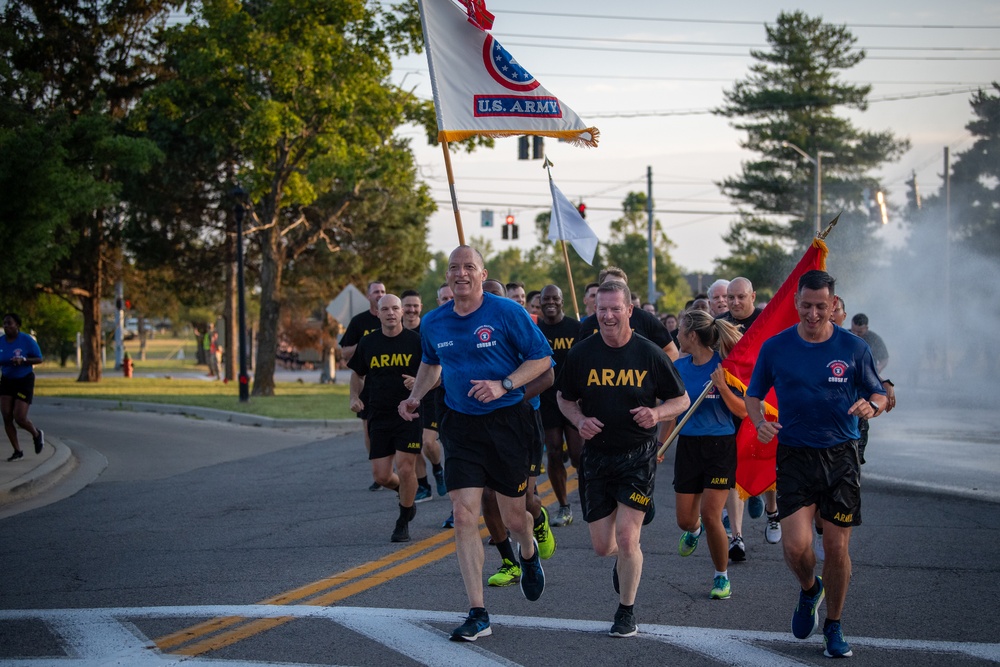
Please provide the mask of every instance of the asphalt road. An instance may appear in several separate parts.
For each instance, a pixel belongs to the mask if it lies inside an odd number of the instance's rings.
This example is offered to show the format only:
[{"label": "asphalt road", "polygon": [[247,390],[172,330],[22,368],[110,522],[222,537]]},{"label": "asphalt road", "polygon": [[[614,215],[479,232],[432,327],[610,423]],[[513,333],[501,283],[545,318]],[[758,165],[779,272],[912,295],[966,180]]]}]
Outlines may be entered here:
[{"label": "asphalt road", "polygon": [[[780,547],[763,543],[763,521],[745,520],[749,561],[730,566],[734,595],[729,601],[708,600],[713,570],[704,546],[688,559],[678,556],[669,453],[658,480],[656,521],[644,531],[645,568],[636,608],[641,635],[630,641],[605,636],[617,603],[610,581],[611,560],[594,557],[583,521],[556,530],[557,552],[545,565],[548,583],[541,601],[527,603],[516,587],[486,590],[495,634],[470,645],[447,642],[446,635],[467,610],[449,531],[439,528],[451,506],[441,497],[419,505],[408,546],[389,543],[397,499],[388,491],[369,492],[370,475],[359,433],[342,435],[315,429],[265,429],[172,416],[38,406],[32,409],[32,419],[72,447],[82,463],[72,477],[0,522],[0,663],[22,665],[158,665],[212,660],[222,664],[399,665],[768,665],[824,663],[821,638],[795,641],[787,631],[798,588],[782,562]],[[937,411],[934,395],[916,396],[892,414],[875,422],[865,472],[864,523],[852,537],[854,572],[843,623],[858,665],[973,665],[1000,662],[1000,647],[993,634],[1000,537],[995,516],[1000,495],[998,418],[986,401],[956,402]],[[499,564],[496,551],[486,547],[488,574]]]}]

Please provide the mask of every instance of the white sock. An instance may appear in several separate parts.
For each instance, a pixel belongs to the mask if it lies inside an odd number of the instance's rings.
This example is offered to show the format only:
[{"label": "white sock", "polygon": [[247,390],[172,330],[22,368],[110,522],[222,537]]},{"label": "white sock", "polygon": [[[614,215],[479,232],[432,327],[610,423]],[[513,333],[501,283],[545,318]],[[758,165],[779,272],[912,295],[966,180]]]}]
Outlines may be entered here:
[{"label": "white sock", "polygon": [[728,571],[721,571],[723,572],[716,571],[714,576],[720,576],[728,580]]}]

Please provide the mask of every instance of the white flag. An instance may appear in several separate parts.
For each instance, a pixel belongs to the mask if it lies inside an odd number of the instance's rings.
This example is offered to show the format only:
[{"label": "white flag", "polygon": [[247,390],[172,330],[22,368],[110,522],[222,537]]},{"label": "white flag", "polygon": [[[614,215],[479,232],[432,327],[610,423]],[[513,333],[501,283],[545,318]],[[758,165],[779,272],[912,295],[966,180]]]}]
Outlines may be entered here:
[{"label": "white flag", "polygon": [[460,0],[464,8],[449,0],[419,0],[419,4],[437,117],[439,141],[460,141],[473,136],[499,137],[521,135],[548,136],[591,147],[596,147],[599,134],[597,128],[587,126],[576,113],[548,91],[496,41],[489,31],[493,17],[486,11],[485,0]]},{"label": "white flag", "polygon": [[592,265],[598,242],[598,237],[581,216],[577,208],[567,199],[550,178],[550,185],[553,201],[548,238],[553,241],[558,240],[569,241],[577,253],[588,265]]}]

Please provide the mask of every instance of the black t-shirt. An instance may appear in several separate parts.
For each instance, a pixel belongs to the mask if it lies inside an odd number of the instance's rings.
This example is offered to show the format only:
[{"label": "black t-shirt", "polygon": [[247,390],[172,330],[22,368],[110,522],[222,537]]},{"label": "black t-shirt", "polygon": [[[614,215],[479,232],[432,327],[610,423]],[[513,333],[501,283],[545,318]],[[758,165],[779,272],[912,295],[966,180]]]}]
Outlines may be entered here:
[{"label": "black t-shirt", "polygon": [[363,337],[373,332],[381,329],[381,323],[377,315],[373,315],[370,310],[368,310],[353,317],[340,341],[340,347],[348,347],[357,345]]},{"label": "black t-shirt", "polygon": [[583,415],[599,419],[604,425],[601,433],[586,444],[602,449],[626,450],[640,446],[656,435],[656,427],[644,430],[634,420],[630,410],[639,407],[654,407],[658,400],[666,400],[684,395],[685,391],[683,382],[670,360],[659,346],[636,334],[622,348],[613,348],[607,345],[599,334],[576,344],[570,351],[559,374],[557,386],[565,400],[574,401],[580,400]]},{"label": "black t-shirt", "polygon": [[[536,324],[546,338],[553,351],[552,359],[555,364],[555,373],[558,374],[571,348],[575,343],[579,335],[581,322],[569,316],[564,316],[562,320],[555,324],[547,324],[541,317]],[[556,400],[556,389],[554,385],[542,392],[541,398],[554,404]]]},{"label": "black t-shirt", "polygon": [[[656,316],[640,308],[633,307],[630,323],[633,332],[637,333],[656,344],[661,349],[673,342],[671,335]],[[599,325],[596,314],[587,317],[581,324],[579,339],[581,341],[599,333]]]},{"label": "black t-shirt", "polygon": [[737,326],[743,334],[745,333],[760,315],[763,309],[759,307],[755,307],[753,311],[749,317],[745,319],[736,319],[729,310],[724,314],[717,317],[716,319],[723,319]]},{"label": "black t-shirt", "polygon": [[380,329],[362,338],[355,353],[347,364],[349,368],[365,379],[366,409],[374,418],[394,415],[398,416],[398,405],[409,396],[410,391],[404,387],[403,374],[415,376],[419,367],[422,353],[420,335],[404,328],[397,336],[387,337]]}]

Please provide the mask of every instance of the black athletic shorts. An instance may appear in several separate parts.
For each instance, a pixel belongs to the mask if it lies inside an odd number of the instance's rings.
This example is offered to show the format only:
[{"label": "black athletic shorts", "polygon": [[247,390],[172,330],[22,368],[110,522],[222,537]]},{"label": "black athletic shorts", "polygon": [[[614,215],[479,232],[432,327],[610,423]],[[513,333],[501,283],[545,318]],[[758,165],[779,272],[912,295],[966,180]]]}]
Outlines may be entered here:
[{"label": "black athletic shorts", "polygon": [[0,396],[12,396],[16,399],[31,405],[33,398],[33,391],[35,380],[35,373],[30,374],[21,378],[0,377]]},{"label": "black athletic shorts", "polygon": [[422,447],[422,429],[419,420],[408,422],[399,417],[373,415],[368,421],[368,430],[370,442],[369,460],[392,456],[397,452],[420,454]]},{"label": "black athletic shorts", "polygon": [[585,444],[581,462],[581,476],[584,482],[580,484],[581,498],[584,520],[589,523],[605,518],[615,511],[619,503],[647,513],[651,507],[656,467],[656,453],[659,443],[655,437],[637,448],[625,450],[598,449]]},{"label": "black athletic shorts", "polygon": [[723,490],[734,488],[737,460],[735,435],[699,436],[691,436],[679,435],[675,459],[673,485],[676,493],[683,494],[700,494],[705,489],[718,489]]},{"label": "black athletic shorts", "polygon": [[536,477],[541,474],[542,462],[544,447],[544,432],[542,424],[542,419],[540,411],[532,409],[532,422],[535,428],[535,435],[530,444],[529,477]]},{"label": "black athletic shorts", "polygon": [[446,409],[440,423],[440,437],[446,458],[445,475],[446,486],[450,490],[465,488],[490,488],[504,496],[519,497],[525,493],[530,462],[530,446],[536,436],[536,424],[532,415],[534,411],[528,403],[522,401],[514,405],[497,409],[484,415],[470,415]]},{"label": "black athletic shorts", "polygon": [[433,389],[427,393],[421,401],[420,410],[422,428],[437,431],[438,429],[438,409],[436,396],[435,396],[437,389]]},{"label": "black athletic shorts", "polygon": [[564,429],[572,426],[559,409],[556,398],[544,392],[540,397],[540,409],[542,424],[545,431],[552,429]]},{"label": "black athletic shorts", "polygon": [[818,507],[821,518],[841,527],[861,525],[860,464],[857,440],[849,440],[829,448],[792,447],[779,444],[777,451],[777,479],[776,483],[779,518],[785,518],[801,508],[813,505]]}]

